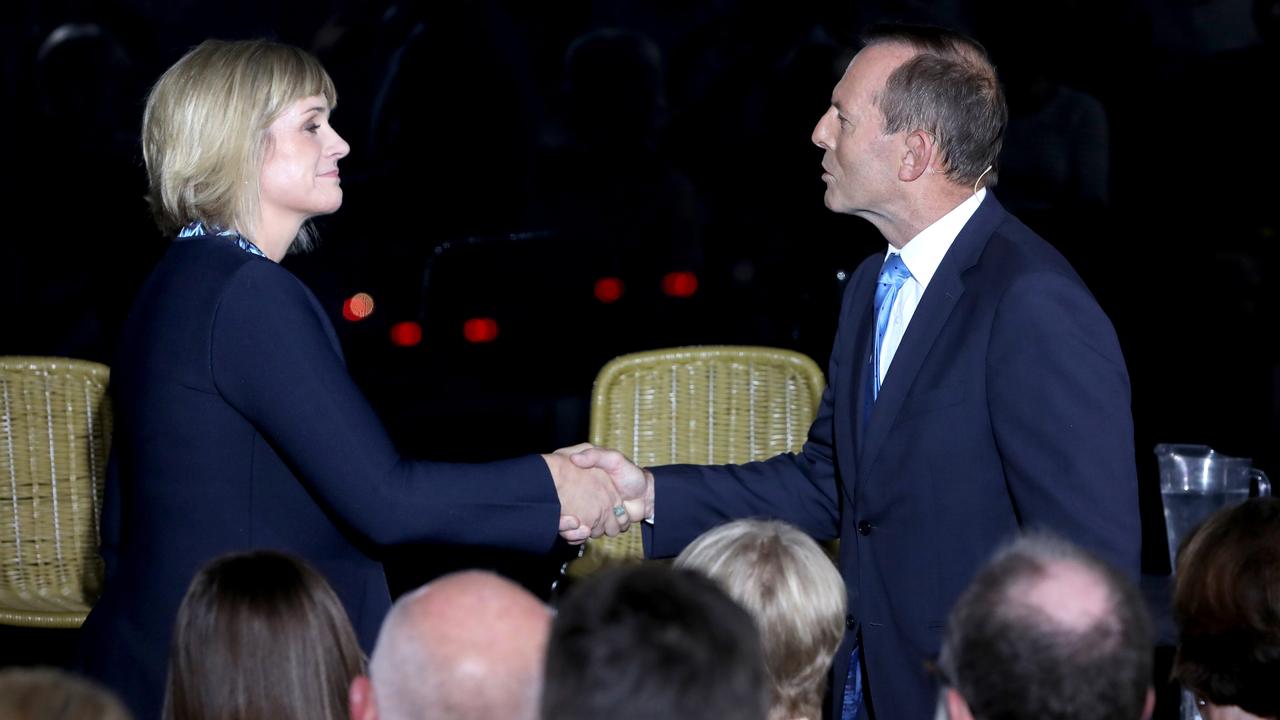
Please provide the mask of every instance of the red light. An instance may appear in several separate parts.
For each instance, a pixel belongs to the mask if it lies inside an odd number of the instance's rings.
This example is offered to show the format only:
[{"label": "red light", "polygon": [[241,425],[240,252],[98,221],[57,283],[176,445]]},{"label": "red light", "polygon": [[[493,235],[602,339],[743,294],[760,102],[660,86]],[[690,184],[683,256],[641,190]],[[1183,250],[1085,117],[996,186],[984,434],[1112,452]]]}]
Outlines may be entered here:
[{"label": "red light", "polygon": [[690,297],[696,293],[698,285],[697,277],[694,273],[685,271],[670,272],[662,278],[662,290],[667,296],[682,298]]},{"label": "red light", "polygon": [[361,292],[354,295],[344,301],[342,311],[343,316],[347,321],[356,322],[364,319],[371,315],[374,309],[374,303],[373,299],[369,294]]},{"label": "red light", "polygon": [[621,280],[615,277],[606,277],[597,280],[594,286],[594,295],[600,302],[608,304],[618,301],[622,297],[624,290],[624,285]]},{"label": "red light", "polygon": [[486,343],[494,341],[498,337],[499,329],[497,322],[493,318],[481,317],[465,320],[463,327],[463,334],[466,340],[471,343]]},{"label": "red light", "polygon": [[410,347],[415,346],[421,342],[422,338],[422,331],[421,327],[417,322],[409,321],[402,321],[393,325],[390,330],[390,339],[393,344],[400,347]]}]

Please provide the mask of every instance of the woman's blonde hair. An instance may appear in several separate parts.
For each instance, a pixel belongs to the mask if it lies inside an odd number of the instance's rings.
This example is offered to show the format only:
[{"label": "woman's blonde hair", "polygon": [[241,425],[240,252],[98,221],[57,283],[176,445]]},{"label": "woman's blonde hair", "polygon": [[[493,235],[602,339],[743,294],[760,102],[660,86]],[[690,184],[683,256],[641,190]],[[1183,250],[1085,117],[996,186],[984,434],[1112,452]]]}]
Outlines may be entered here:
[{"label": "woman's blonde hair", "polygon": [[130,720],[131,716],[119,699],[109,690],[95,682],[60,669],[48,667],[8,667],[0,670],[0,716],[8,720],[46,720],[51,717],[66,720]]},{"label": "woman's blonde hair", "polygon": [[839,572],[820,546],[804,532],[784,522],[748,519],[725,523],[701,535],[678,556],[674,565],[699,571],[719,582],[729,594],[752,614],[760,628],[767,669],[771,684],[771,718],[820,717],[826,677],[844,634],[847,591]]},{"label": "woman's blonde hair", "polygon": [[[264,40],[229,41],[207,40],[188,52],[162,75],[147,98],[142,131],[142,147],[149,178],[148,200],[161,231],[171,235],[192,220],[252,235],[258,212],[260,170],[268,149],[270,124],[296,100],[322,94],[331,107],[337,103],[333,82],[316,58],[299,48]],[[305,244],[311,239],[305,226],[298,239]]]}]

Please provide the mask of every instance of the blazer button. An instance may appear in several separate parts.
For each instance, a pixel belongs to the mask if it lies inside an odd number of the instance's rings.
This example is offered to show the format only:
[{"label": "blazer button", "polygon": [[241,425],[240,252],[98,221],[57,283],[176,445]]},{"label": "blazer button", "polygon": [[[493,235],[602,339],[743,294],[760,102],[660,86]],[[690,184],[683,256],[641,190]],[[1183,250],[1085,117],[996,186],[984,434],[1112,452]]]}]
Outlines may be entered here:
[{"label": "blazer button", "polygon": [[857,524],[857,530],[860,535],[866,536],[870,534],[872,529],[872,525],[869,521],[863,520]]},{"label": "blazer button", "polygon": [[854,618],[850,613],[846,617],[846,629],[853,630],[857,628],[857,624]]}]

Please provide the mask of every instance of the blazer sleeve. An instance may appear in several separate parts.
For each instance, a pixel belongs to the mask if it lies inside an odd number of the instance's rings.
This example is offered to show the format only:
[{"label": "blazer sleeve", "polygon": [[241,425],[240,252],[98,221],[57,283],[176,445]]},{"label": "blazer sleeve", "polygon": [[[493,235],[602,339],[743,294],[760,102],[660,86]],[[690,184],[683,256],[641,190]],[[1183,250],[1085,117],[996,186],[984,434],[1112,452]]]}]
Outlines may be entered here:
[{"label": "blazer sleeve", "polygon": [[210,363],[215,385],[226,401],[250,422],[323,505],[360,534],[379,545],[413,542],[444,542],[508,547],[533,552],[550,551],[557,536],[559,503],[548,468],[538,455],[484,464],[435,463],[401,458],[376,415],[352,380],[327,333],[329,326],[302,283],[274,263],[248,262],[236,272],[222,294],[213,319]]},{"label": "blazer sleeve", "polygon": [[844,294],[841,317],[828,367],[827,386],[801,452],[784,454],[760,462],[720,466],[675,465],[651,468],[655,478],[655,523],[644,525],[645,553],[652,558],[674,556],[702,533],[723,522],[753,516],[775,518],[792,523],[822,542],[839,537],[841,502],[835,450],[835,399],[839,393],[853,394],[852,389],[840,386],[840,361],[852,357],[852,303],[859,277],[865,281],[865,269],[861,267]]},{"label": "blazer sleeve", "polygon": [[831,389],[829,385],[802,452],[780,455],[765,461],[736,465],[713,466],[677,465],[652,468],[655,478],[655,522],[645,526],[646,556],[669,557],[677,554],[704,531],[729,520],[757,516],[789,521],[820,541],[834,539],[839,533],[839,508],[831,439]]},{"label": "blazer sleeve", "polygon": [[1141,540],[1129,381],[1123,357],[1112,324],[1079,279],[1053,270],[1025,274],[1013,282],[1002,296],[994,318],[987,372],[990,416],[1012,500],[1023,527],[1043,527],[1073,540],[1124,572],[1138,578]]}]

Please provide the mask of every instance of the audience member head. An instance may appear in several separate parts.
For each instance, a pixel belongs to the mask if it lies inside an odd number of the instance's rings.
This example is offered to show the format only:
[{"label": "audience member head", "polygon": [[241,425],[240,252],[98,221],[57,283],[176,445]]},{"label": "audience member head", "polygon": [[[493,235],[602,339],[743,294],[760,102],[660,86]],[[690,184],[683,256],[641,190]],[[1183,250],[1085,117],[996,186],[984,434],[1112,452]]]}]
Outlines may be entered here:
[{"label": "audience member head", "polygon": [[61,670],[46,667],[32,668],[11,667],[0,670],[0,718],[7,720],[130,720],[130,715],[121,702],[105,688],[89,680]]},{"label": "audience member head", "polygon": [[1008,112],[1004,94],[995,69],[982,45],[961,33],[935,27],[897,24],[875,25],[862,37],[866,48],[893,43],[911,48],[916,53],[891,72],[877,98],[886,134],[924,130],[935,138],[949,179],[957,184],[973,185],[981,179],[985,187],[995,187],[998,175],[997,161],[1007,124]]},{"label": "audience member head", "polygon": [[1153,638],[1150,619],[1138,589],[1115,570],[1064,541],[1044,536],[1024,536],[1000,551],[977,575],[952,609],[938,666],[947,682],[940,698],[949,720],[986,719],[1068,720],[1089,719],[1140,720],[1150,716],[1155,698],[1151,688]]},{"label": "audience member head", "polygon": [[444,576],[399,599],[383,623],[370,663],[370,676],[357,678],[350,689],[352,720],[407,720],[431,717],[437,720],[480,720],[488,718],[536,720],[545,649],[551,618],[549,609],[533,595],[515,583],[488,572],[468,571]]},{"label": "audience member head", "polygon": [[844,636],[847,592],[842,576],[816,542],[797,528],[781,521],[739,520],[720,525],[699,537],[676,558],[675,566],[700,571],[720,583],[732,597],[752,614],[760,631],[771,692],[770,720],[821,717],[822,699],[831,662]]},{"label": "audience member head", "polygon": [[[253,235],[261,217],[262,170],[273,142],[272,124],[302,98],[322,97],[330,108],[336,104],[336,91],[330,78],[317,59],[299,48],[264,40],[229,41],[207,40],[187,53],[164,73],[148,95],[143,121],[142,150],[150,181],[149,201],[162,232],[172,234],[192,220]],[[305,227],[299,239],[303,245],[309,238]]]},{"label": "audience member head", "polygon": [[618,714],[637,720],[690,720],[730,718],[762,720],[766,717],[767,691],[759,634],[750,616],[713,581],[699,573],[648,563],[604,570],[569,591],[553,623],[548,644],[541,717],[548,720],[572,717],[607,717]]},{"label": "audience member head", "polygon": [[1186,541],[1178,557],[1175,576],[1174,613],[1179,630],[1179,640],[1173,675],[1206,705],[1200,710],[1207,720],[1224,717],[1280,718],[1280,585],[1280,499],[1265,496],[1215,513]]},{"label": "audience member head", "polygon": [[204,567],[193,580],[179,609],[172,644],[165,708],[166,720],[272,719],[347,720],[347,687],[363,670],[363,656],[343,606],[324,578],[295,557],[274,552],[259,551],[221,556]]}]

